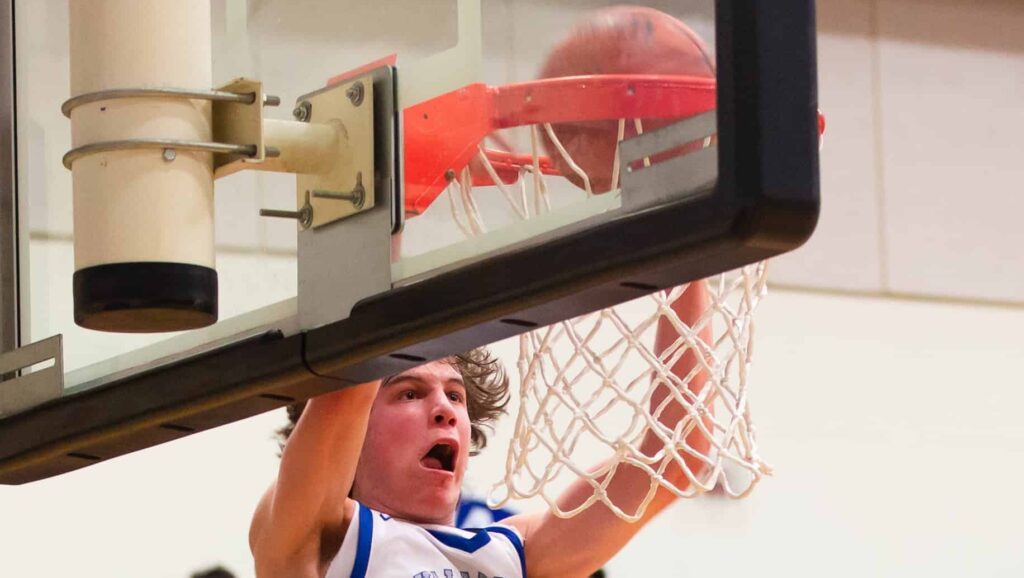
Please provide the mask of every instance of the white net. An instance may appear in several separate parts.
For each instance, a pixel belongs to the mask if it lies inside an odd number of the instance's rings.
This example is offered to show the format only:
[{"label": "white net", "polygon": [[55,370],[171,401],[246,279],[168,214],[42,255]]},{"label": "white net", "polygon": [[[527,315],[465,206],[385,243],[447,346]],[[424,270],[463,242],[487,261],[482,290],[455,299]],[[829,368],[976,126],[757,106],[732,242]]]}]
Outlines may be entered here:
[{"label": "white net", "polygon": [[[643,515],[660,486],[680,497],[691,497],[718,487],[730,497],[744,497],[769,469],[757,453],[755,430],[750,414],[748,382],[753,334],[752,312],[765,294],[766,265],[760,263],[537,330],[520,337],[520,397],[514,436],[508,451],[505,476],[494,493],[498,504],[513,498],[542,497],[556,515],[570,517],[600,501],[625,520],[636,520]],[[607,491],[625,465],[646,472],[650,486],[641,501],[623,504]],[[591,493],[587,499],[566,503],[558,501],[568,482],[581,479]]]},{"label": "white net", "polygon": [[[491,494],[492,506],[514,499],[543,498],[556,515],[570,517],[597,503],[603,503],[619,517],[632,521],[641,518],[661,487],[682,498],[716,490],[732,497],[744,497],[770,468],[759,458],[748,395],[754,310],[766,293],[766,263],[759,263],[524,334],[520,339],[520,391],[514,435],[508,449],[505,474]],[[519,219],[530,219],[551,210],[556,193],[593,196],[589,178],[561,144],[550,124],[526,128],[531,155],[513,167],[519,178],[503,180],[491,159],[503,154],[482,148],[471,166],[455,175],[447,191],[452,218],[468,238],[488,232],[474,197],[474,175],[486,174]],[[649,489],[641,499],[618,503],[612,487],[617,476],[636,469],[644,471]],[[547,152],[558,154],[576,178],[576,187],[563,187],[566,179],[545,175],[541,134],[548,138]],[[572,482],[584,484],[570,503],[558,499]],[[618,186],[619,163],[617,158],[611,171],[613,188]],[[618,140],[622,140],[627,120],[619,120]],[[630,119],[637,135],[644,131],[640,121]]]}]

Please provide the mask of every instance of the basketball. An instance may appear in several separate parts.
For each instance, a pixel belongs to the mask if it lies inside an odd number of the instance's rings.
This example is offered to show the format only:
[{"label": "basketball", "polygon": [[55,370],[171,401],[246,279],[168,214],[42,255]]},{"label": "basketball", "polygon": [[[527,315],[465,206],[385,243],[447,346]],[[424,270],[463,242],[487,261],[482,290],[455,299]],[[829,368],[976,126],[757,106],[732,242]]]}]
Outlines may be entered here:
[{"label": "basketball", "polygon": [[[695,32],[676,18],[652,8],[636,6],[616,6],[597,11],[574,27],[565,39],[552,50],[541,69],[540,78],[614,74],[672,75],[707,77],[715,77],[715,60],[705,44]],[[618,120],[565,123],[553,125],[555,135],[577,165],[587,173],[593,192],[602,193],[613,189],[612,174],[617,145]],[[551,141],[545,134],[543,140],[546,151],[562,174],[578,186],[583,187],[582,180],[576,175]],[[647,119],[642,122],[643,131],[649,131],[669,124],[676,119]],[[637,135],[635,124],[627,121],[625,138]]]}]

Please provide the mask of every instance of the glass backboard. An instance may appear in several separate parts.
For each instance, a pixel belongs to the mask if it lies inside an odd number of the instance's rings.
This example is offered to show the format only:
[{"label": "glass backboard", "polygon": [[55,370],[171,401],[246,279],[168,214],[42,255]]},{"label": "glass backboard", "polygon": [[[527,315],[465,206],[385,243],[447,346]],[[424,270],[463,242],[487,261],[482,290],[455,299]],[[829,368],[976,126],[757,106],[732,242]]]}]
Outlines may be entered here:
[{"label": "glass backboard", "polygon": [[[790,250],[809,237],[817,217],[817,131],[812,2],[686,0],[617,7],[602,1],[453,0],[364,2],[327,0],[200,0],[156,18],[150,2],[104,1],[102,11],[63,0],[13,2],[10,92],[18,234],[18,320],[6,320],[22,347],[60,334],[60,387],[0,408],[0,482],[19,483],[67,471],[622,301]],[[78,172],[127,156],[143,155],[162,172],[195,160],[210,172],[208,212],[180,217],[189,227],[206,218],[210,227],[185,236],[210,255],[201,265],[215,272],[216,322],[185,331],[148,333],[99,331],[76,324],[75,273],[109,261],[82,261],[90,242],[118,255],[148,243],[180,252],[179,229],[145,225],[152,216],[179,211],[184,198],[117,197],[80,189]],[[90,129],[104,138],[86,139],[85,114],[135,114],[116,107],[149,106],[168,95],[111,95],[105,90],[186,88],[257,94],[259,145],[250,152],[215,153],[166,143],[141,150],[89,147],[124,139],[105,119]],[[133,86],[97,81],[119,77],[98,63],[106,52],[151,54]],[[208,60],[210,85],[180,87],[175,75],[186,57]],[[169,38],[197,39],[147,49],[139,31],[157,22]],[[193,112],[209,105],[205,98],[174,97]],[[236,113],[210,105],[212,123]],[[67,104],[72,97],[98,93],[103,97]],[[163,282],[144,273],[143,285]]]}]

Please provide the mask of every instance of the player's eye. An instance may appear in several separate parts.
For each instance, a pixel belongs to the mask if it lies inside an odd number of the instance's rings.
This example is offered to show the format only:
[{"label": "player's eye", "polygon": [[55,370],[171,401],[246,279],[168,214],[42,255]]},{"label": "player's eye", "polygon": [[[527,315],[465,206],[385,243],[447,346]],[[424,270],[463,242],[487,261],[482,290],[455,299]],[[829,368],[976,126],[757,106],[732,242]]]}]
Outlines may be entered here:
[{"label": "player's eye", "polygon": [[416,398],[416,391],[409,389],[411,390],[406,390],[402,391],[399,397],[403,400],[412,400]]},{"label": "player's eye", "polygon": [[448,394],[450,400],[457,403],[463,403],[463,397],[461,393],[456,391],[453,391]]}]

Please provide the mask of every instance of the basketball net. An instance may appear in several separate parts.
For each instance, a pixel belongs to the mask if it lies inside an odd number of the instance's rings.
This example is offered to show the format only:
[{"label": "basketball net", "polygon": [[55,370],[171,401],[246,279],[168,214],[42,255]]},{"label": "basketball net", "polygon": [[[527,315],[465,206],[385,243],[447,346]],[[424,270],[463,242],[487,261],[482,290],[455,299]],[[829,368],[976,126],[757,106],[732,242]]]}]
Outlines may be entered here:
[{"label": "basketball net", "polygon": [[[503,478],[491,491],[490,506],[500,506],[513,499],[543,498],[555,515],[568,518],[600,502],[622,519],[634,521],[642,517],[660,487],[685,499],[713,490],[735,498],[746,496],[769,468],[759,456],[749,404],[748,381],[752,357],[753,312],[766,293],[766,263],[762,262],[526,333],[520,336],[518,411]],[[509,153],[480,147],[475,171],[485,171],[520,219],[529,219],[550,210],[549,182],[551,161],[541,155],[541,133],[578,178],[588,196],[592,195],[589,178],[561,144],[550,124],[528,126],[531,155],[518,167],[519,177],[512,185],[502,181],[492,159],[505,158]],[[468,238],[488,231],[473,195],[473,171],[467,166],[446,189],[452,217]],[[611,481],[627,465],[647,472],[650,488],[640,503],[618,504],[606,491]],[[694,323],[684,323],[670,305],[694,284],[704,284],[711,304]],[[574,504],[560,504],[557,500],[569,483],[578,480],[590,488],[590,496]],[[655,351],[655,333],[660,322],[671,325],[675,338],[663,351]],[[687,351],[695,353],[696,365],[687,375],[675,375],[670,369]],[[627,121],[633,123],[637,134],[643,133],[640,120],[619,120],[618,140],[622,141]],[[695,436],[710,443],[710,450],[699,451],[691,444]],[[618,194],[618,157],[612,169],[613,196]],[[662,424],[662,414],[678,414],[685,412],[683,419]],[[667,386],[669,394],[652,404],[654,392]],[[707,343],[698,335],[708,327],[714,337]],[[678,468],[684,475],[665,475],[669,467]],[[657,451],[651,451],[651,439],[657,439]]]}]

